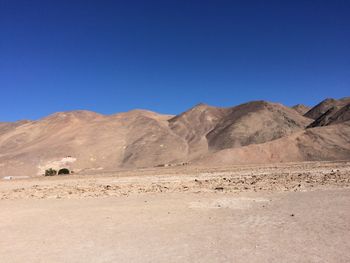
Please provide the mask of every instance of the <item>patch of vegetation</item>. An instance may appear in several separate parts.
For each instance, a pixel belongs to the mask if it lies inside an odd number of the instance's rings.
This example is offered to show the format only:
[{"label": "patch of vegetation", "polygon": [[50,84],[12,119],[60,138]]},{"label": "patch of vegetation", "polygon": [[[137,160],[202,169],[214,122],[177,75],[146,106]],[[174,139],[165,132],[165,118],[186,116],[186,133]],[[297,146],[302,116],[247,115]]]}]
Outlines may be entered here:
[{"label": "patch of vegetation", "polygon": [[50,168],[46,170],[45,171],[45,176],[53,176],[57,174],[57,171],[51,168]]},{"label": "patch of vegetation", "polygon": [[66,174],[70,174],[70,173],[69,169],[65,168],[63,168],[58,171],[58,175]]}]

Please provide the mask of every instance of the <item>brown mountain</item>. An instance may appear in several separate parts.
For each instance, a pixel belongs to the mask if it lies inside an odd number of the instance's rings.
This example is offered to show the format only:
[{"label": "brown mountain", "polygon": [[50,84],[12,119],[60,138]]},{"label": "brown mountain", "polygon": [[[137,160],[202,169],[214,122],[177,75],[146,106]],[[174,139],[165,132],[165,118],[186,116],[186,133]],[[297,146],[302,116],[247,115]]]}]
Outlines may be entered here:
[{"label": "brown mountain", "polygon": [[9,122],[0,122],[0,135],[10,131],[23,124],[30,122],[31,121],[27,121],[23,120],[25,121]]},{"label": "brown mountain", "polygon": [[206,136],[230,111],[230,108],[220,108],[214,107],[204,104],[198,104],[198,105],[183,113],[169,120],[169,126],[175,134],[176,134],[185,141],[188,146],[187,151],[189,157],[193,157],[202,154],[208,150],[208,144]]},{"label": "brown mountain", "polygon": [[194,161],[195,165],[211,166],[214,164],[217,166],[224,165],[262,163],[296,162],[303,161],[328,160],[350,160],[350,121],[345,123],[334,125],[303,130],[279,139],[261,144],[254,144],[238,148],[231,148],[222,150],[208,154]]},{"label": "brown mountain", "polygon": [[333,124],[342,123],[350,120],[350,103],[342,107],[336,106],[335,106],[331,108],[323,114],[312,123],[307,127],[309,128],[314,127],[325,126]]},{"label": "brown mountain", "polygon": [[185,157],[186,143],[179,139],[169,128],[167,120],[171,117],[146,111],[134,111],[109,116],[105,116],[87,111],[76,111],[72,112],[58,113],[38,121],[23,124],[0,135],[0,161],[2,168],[1,175],[16,175],[24,173],[33,175],[40,174],[46,169],[51,167],[58,168],[62,166],[67,166],[75,170],[116,169],[122,167],[136,167],[149,166],[176,161]]},{"label": "brown mountain", "polygon": [[209,132],[207,136],[209,147],[212,150],[219,150],[229,148],[234,148],[253,144],[262,143],[280,138],[295,132],[302,130],[310,123],[309,119],[302,116],[293,110],[280,104],[266,102],[264,101],[254,101],[231,108],[229,113],[223,118],[219,122],[212,131]]},{"label": "brown mountain", "polygon": [[309,111],[312,108],[303,104],[298,104],[293,106],[292,105],[292,109],[296,110],[299,114],[303,115]]},{"label": "brown mountain", "polygon": [[0,176],[28,175],[29,176],[42,175],[47,168],[57,169],[65,167],[78,172],[91,172],[143,167],[150,167],[167,164],[179,164],[185,162],[200,162],[197,160],[208,160],[205,164],[213,166],[221,164],[304,160],[349,159],[349,114],[348,107],[340,109],[332,115],[330,126],[313,128],[305,130],[312,120],[302,116],[295,110],[279,104],[262,101],[255,101],[229,108],[221,108],[200,104],[176,116],[165,115],[143,110],[137,110],[111,115],[103,115],[88,111],[60,112],[36,121],[26,121],[11,123],[0,123]]},{"label": "brown mountain", "polygon": [[325,100],[318,104],[307,112],[304,116],[315,120],[325,113],[330,109],[334,107],[338,107],[340,108],[344,106],[349,103],[350,103],[350,97],[346,97],[338,100],[330,98],[325,99]]}]

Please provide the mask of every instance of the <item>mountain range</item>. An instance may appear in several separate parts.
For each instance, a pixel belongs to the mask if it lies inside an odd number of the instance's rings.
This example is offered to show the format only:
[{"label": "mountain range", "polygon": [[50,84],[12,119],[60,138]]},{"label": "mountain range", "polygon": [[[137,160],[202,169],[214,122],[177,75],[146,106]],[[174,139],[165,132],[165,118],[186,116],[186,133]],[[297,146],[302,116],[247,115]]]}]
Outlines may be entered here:
[{"label": "mountain range", "polygon": [[56,113],[42,119],[33,121],[0,122],[0,176],[40,176],[49,168],[57,169],[66,168],[79,173],[161,166],[194,165],[209,166],[262,163],[289,162],[323,160],[350,160],[350,97],[339,99],[327,99],[313,107],[298,104],[290,108],[281,104],[264,101],[254,101],[227,108],[214,107],[202,103],[176,116],[160,114],[144,110],[133,110],[128,112],[110,115],[102,115],[94,112],[82,110]]}]

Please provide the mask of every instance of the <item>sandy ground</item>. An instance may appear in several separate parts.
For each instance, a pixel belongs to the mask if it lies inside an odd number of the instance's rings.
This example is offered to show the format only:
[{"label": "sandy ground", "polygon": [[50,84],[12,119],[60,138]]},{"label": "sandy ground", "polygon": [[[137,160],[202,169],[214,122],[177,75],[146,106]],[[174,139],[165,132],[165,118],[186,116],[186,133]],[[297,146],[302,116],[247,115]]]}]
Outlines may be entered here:
[{"label": "sandy ground", "polygon": [[245,166],[214,169],[185,168],[173,169],[154,169],[139,171],[112,172],[98,175],[76,175],[68,177],[38,178],[0,182],[0,262],[350,262],[350,162],[323,163],[284,164],[271,166]]}]

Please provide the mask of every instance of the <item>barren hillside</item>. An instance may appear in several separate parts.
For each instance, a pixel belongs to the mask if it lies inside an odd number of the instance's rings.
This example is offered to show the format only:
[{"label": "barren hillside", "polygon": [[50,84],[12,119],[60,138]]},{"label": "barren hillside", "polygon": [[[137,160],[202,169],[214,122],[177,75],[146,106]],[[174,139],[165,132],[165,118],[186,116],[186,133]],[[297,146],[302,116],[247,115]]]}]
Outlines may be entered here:
[{"label": "barren hillside", "polygon": [[[171,165],[181,165],[189,163],[202,163],[208,166],[214,166],[222,164],[283,162],[313,160],[333,160],[350,158],[349,123],[349,104],[339,107],[347,99],[341,99],[337,107],[330,109],[310,126],[325,126],[304,130],[313,120],[303,116],[295,110],[276,103],[256,101],[228,108],[221,108],[200,104],[176,116],[158,114],[150,111],[138,110],[111,115],[103,115],[88,111],[59,112],[37,121],[23,121],[11,123],[0,123],[0,176],[34,176],[41,175],[49,168],[57,169],[67,168],[75,172],[90,171],[101,171]],[[322,112],[331,104],[335,104],[334,100],[323,102],[308,112]]]},{"label": "barren hillside", "polygon": [[208,144],[206,136],[230,111],[230,108],[218,108],[203,104],[199,104],[187,111],[169,120],[169,125],[172,130],[188,144],[188,152],[189,156],[196,156],[202,154],[208,150]]},{"label": "barren hillside", "polygon": [[297,162],[302,161],[327,160],[350,160],[350,121],[345,123],[330,126],[314,128],[300,131],[285,137],[272,141],[261,144],[254,144],[243,147],[225,149],[213,153],[209,153],[205,156],[194,161],[198,165],[210,166],[214,164],[217,166],[224,165],[240,164],[261,163]]},{"label": "barren hillside", "polygon": [[309,119],[302,116],[293,110],[280,104],[266,102],[264,101],[256,101],[236,106],[238,107],[231,108],[230,113],[221,120],[217,125],[207,136],[209,144],[209,148],[213,150],[220,150],[228,148],[235,148],[252,144],[263,143],[283,137],[298,131],[302,130],[310,123]]},{"label": "barren hillside", "polygon": [[350,103],[349,103],[342,107],[338,106],[336,106],[332,107],[319,117],[312,123],[307,127],[311,128],[312,127],[325,126],[333,124],[342,123],[350,120]]},{"label": "barren hillside", "polygon": [[344,106],[349,103],[350,103],[350,97],[344,97],[344,98],[337,100],[332,98],[328,98],[324,100],[308,111],[304,116],[315,120],[325,113],[330,109],[334,107],[338,107],[340,108]]},{"label": "barren hillside", "polygon": [[303,115],[311,109],[312,108],[303,104],[298,104],[296,105],[295,105],[291,108],[295,110],[300,114]]}]

